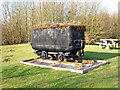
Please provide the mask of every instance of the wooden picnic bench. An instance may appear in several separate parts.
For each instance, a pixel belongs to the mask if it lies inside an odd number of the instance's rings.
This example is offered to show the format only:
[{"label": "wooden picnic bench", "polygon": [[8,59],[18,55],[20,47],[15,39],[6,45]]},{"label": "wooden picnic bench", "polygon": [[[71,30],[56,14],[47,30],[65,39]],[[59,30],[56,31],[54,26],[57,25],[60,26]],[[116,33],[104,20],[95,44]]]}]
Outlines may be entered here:
[{"label": "wooden picnic bench", "polygon": [[97,43],[95,44],[99,44],[99,48],[102,48],[104,46],[107,48],[105,49],[110,49],[111,45],[114,49],[115,48],[119,46],[115,46],[117,45],[115,44],[119,42],[119,39],[101,39],[99,40],[103,42],[101,43]]}]

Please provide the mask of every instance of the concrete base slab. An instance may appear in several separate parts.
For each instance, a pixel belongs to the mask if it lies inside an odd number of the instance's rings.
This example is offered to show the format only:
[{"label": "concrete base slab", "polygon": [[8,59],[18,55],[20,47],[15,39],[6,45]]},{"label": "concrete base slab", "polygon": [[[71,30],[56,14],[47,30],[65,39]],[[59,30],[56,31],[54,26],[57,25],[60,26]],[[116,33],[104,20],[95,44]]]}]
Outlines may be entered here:
[{"label": "concrete base slab", "polygon": [[[90,70],[94,70],[92,69],[97,68],[103,65],[108,64],[111,62],[100,60],[94,60],[94,64],[83,63],[69,62],[62,62],[50,60],[35,59],[29,59],[31,60],[26,60],[20,61],[21,64],[28,65],[39,66],[37,67],[51,68],[57,70],[62,70],[74,72],[83,74],[89,71]],[[87,59],[86,61],[88,61]],[[84,61],[85,63],[85,60]],[[93,60],[92,61],[93,63]]]}]

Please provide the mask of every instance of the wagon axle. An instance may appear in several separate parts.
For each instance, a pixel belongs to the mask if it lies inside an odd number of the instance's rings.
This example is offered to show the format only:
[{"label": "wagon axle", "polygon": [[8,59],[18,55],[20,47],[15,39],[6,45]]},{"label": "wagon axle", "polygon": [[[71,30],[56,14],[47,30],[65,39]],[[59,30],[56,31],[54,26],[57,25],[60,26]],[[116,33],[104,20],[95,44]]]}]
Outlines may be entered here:
[{"label": "wagon axle", "polygon": [[[35,55],[36,53],[39,57],[40,55],[40,59],[41,58],[44,60],[49,58],[49,55],[52,59],[60,61],[69,61],[67,60],[71,61],[75,61],[77,57],[78,58],[80,57],[78,57],[80,54],[80,56],[84,54],[80,51],[79,51],[76,53],[70,53],[56,52],[49,52],[45,51],[39,52],[40,51],[35,51]],[[78,54],[79,54],[79,55],[78,55]]]}]

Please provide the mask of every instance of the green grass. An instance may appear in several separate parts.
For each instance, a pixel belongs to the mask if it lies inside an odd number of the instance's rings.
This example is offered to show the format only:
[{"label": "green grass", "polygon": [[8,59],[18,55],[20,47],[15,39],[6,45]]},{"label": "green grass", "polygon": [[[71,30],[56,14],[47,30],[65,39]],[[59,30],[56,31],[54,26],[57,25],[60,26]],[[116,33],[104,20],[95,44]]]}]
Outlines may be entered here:
[{"label": "green grass", "polygon": [[[32,66],[24,65],[20,64],[20,61],[23,60],[39,57],[32,52],[34,51],[29,44],[20,44],[18,45],[10,45],[2,46],[2,59],[8,58],[4,56],[14,55],[8,59],[10,60],[6,62],[2,62],[2,88],[118,88],[118,49],[112,49],[108,50],[104,49],[99,49],[99,47],[94,45],[86,45],[85,50],[85,57],[84,55],[83,59],[99,60],[103,60],[110,61],[111,63],[100,67],[88,72],[88,73],[82,75],[82,74],[70,72],[71,71],[64,71],[51,69],[47,68],[43,68]],[[11,49],[15,51],[10,52]]]}]

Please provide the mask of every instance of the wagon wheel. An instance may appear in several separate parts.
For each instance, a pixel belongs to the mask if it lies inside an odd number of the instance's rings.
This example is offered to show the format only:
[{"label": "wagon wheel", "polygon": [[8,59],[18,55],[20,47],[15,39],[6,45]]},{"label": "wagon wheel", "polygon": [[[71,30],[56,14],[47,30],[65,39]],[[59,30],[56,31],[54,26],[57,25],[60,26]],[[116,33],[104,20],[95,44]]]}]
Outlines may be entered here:
[{"label": "wagon wheel", "polygon": [[64,54],[62,53],[58,53],[57,59],[59,60],[57,61],[63,61],[64,59]]},{"label": "wagon wheel", "polygon": [[48,55],[46,51],[42,51],[41,56],[42,59],[47,59]]}]

